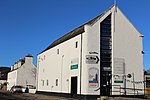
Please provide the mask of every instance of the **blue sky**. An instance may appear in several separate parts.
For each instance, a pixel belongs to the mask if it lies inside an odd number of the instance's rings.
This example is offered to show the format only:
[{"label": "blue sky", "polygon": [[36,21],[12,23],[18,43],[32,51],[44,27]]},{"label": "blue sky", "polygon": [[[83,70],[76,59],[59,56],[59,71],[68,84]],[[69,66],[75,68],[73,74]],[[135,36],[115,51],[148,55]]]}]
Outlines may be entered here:
[{"label": "blue sky", "polygon": [[[109,8],[113,4],[113,0],[0,0],[0,66],[9,66],[13,65],[15,61],[23,57],[29,53],[34,55],[34,62],[36,65],[36,56],[50,44],[57,39],[66,33],[72,30],[82,24],[86,22],[100,14]],[[150,69],[150,63],[149,59],[150,55],[150,45],[149,47],[150,39],[150,11],[149,13],[150,5],[150,0],[118,0],[117,3],[119,7],[122,11],[136,27],[144,36],[144,52],[145,50],[144,59],[144,65],[145,69]]]}]

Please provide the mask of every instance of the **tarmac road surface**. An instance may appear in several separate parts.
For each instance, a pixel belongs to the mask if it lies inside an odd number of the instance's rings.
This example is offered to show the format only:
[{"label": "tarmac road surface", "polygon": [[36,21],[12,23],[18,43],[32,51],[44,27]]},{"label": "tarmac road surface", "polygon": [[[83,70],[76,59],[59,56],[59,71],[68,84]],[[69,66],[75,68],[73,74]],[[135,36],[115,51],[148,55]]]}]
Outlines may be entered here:
[{"label": "tarmac road surface", "polygon": [[78,99],[67,98],[55,96],[49,96],[40,94],[36,94],[22,93],[17,93],[13,94],[9,92],[5,91],[0,91],[0,100],[76,100]]},{"label": "tarmac road surface", "polygon": [[[68,98],[56,96],[51,96],[39,94],[35,94],[25,93],[17,93],[13,94],[7,91],[4,91],[0,90],[0,100],[77,100],[79,99]],[[150,98],[147,99],[133,98],[117,97],[114,97],[113,99],[113,97],[109,97],[109,99],[107,100],[150,100]],[[106,99],[101,99],[104,100]]]}]

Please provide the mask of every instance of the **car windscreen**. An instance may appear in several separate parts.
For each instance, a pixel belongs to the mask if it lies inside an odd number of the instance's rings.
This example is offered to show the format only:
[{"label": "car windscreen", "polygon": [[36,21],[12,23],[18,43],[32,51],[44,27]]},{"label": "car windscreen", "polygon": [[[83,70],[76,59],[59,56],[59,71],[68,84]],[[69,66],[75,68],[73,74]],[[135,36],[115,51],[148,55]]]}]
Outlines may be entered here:
[{"label": "car windscreen", "polygon": [[23,88],[20,86],[15,86],[15,88]]}]

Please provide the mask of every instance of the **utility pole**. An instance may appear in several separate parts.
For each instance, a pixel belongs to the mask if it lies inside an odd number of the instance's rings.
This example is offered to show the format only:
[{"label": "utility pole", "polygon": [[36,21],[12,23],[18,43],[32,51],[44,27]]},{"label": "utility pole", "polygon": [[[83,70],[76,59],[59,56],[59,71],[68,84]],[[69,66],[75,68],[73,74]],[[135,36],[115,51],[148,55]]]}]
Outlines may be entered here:
[{"label": "utility pole", "polygon": [[114,4],[117,5],[117,0],[114,0]]}]

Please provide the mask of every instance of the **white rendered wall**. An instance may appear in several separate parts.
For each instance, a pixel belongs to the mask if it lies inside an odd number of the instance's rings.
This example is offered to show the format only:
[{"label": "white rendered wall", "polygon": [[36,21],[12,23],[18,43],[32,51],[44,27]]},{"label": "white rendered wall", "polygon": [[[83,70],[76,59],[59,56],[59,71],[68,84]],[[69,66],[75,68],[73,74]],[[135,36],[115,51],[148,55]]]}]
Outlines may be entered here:
[{"label": "white rendered wall", "polygon": [[24,86],[29,85],[37,86],[36,85],[36,68],[34,64],[32,63],[33,59],[32,57],[25,57],[25,59],[26,59],[24,64],[18,69],[18,73],[17,84]]},{"label": "white rendered wall", "polygon": [[[111,12],[111,10],[109,11],[98,20],[96,21],[91,25],[85,25],[85,34],[83,34],[83,67],[84,65],[83,69],[84,75],[81,77],[84,79],[83,82],[84,85],[82,86],[84,87],[83,94],[90,95],[100,95],[100,89],[99,91],[100,85],[100,24]],[[91,86],[89,82],[90,73],[89,71],[91,68],[96,69],[97,69],[99,73],[98,78],[98,83],[97,87],[95,84],[95,86]],[[89,56],[97,56],[99,60],[99,62],[95,64],[86,63],[86,58],[87,54]],[[94,53],[95,52],[97,53]],[[85,83],[87,84],[84,84]]]},{"label": "white rendered wall", "polygon": [[[144,89],[144,84],[142,82],[143,80],[143,56],[141,52],[143,50],[142,43],[142,38],[140,37],[141,35],[137,30],[123,14],[118,8],[116,13],[115,11],[115,15],[113,13],[113,19],[112,17],[113,22],[113,26],[115,25],[115,30],[113,30],[113,68],[115,67],[114,62],[115,62],[114,59],[123,59],[124,61],[125,71],[125,75],[134,73],[135,82],[135,88],[138,89]],[[133,88],[133,77],[129,78],[126,78],[126,88]],[[124,83],[125,83],[125,80],[123,80],[124,82],[122,83],[114,83],[114,77],[112,77],[112,81],[113,85],[120,85],[121,87],[125,87]],[[129,92],[132,93],[134,92],[131,90],[127,90],[127,95]],[[143,90],[142,92],[138,91],[139,93],[143,93]],[[137,83],[137,82],[141,82],[141,83]],[[134,94],[130,94],[128,95],[132,95]],[[117,93],[112,93],[115,94]],[[114,88],[113,90],[115,90]],[[114,18],[115,16],[115,19]],[[115,20],[115,23],[114,22]],[[137,94],[137,91],[136,92]]]},{"label": "white rendered wall", "polygon": [[19,85],[23,86],[30,85],[36,86],[36,68],[34,64],[32,63],[33,59],[32,57],[25,57],[25,59],[26,59],[24,64],[20,67],[19,68],[8,73],[8,81],[7,79],[8,85],[7,90],[11,90],[9,89],[14,85]]},{"label": "white rendered wall", "polygon": [[[71,89],[71,77],[74,76],[78,76],[78,92],[76,93],[80,94],[80,62],[81,40],[81,35],[79,35],[75,37],[56,46],[38,55],[38,80],[37,82],[38,86],[37,90],[40,91],[55,92],[70,93]],[[86,61],[86,56],[89,55],[87,56],[93,55],[98,57],[99,59],[100,57],[100,22],[105,18],[112,12],[110,11],[99,20],[92,25],[85,25],[85,31],[86,32],[82,33],[82,65],[81,92],[82,95],[99,95],[100,93],[98,89],[98,91],[94,91],[101,87],[99,86],[100,82],[98,82],[98,86],[93,86],[91,87],[89,83],[89,70],[90,68],[94,68],[98,69],[98,73],[100,76],[100,62],[99,64],[100,60],[97,64],[87,64]],[[70,70],[71,63],[72,59],[76,59],[77,58],[78,60],[78,69],[72,70]],[[60,80],[59,81],[59,85],[58,86],[54,85],[56,84],[56,79]],[[78,41],[78,48],[75,48],[75,42]],[[61,54],[57,54],[57,49],[59,49],[60,53]],[[92,54],[92,52],[96,52],[98,54]],[[101,80],[99,75],[98,77],[99,79],[97,80]],[[47,79],[48,81],[48,86],[47,83]],[[69,80],[69,81],[66,80],[70,79]],[[62,78],[62,82],[61,80]]]},{"label": "white rendered wall", "polygon": [[[73,76],[77,76],[78,78],[78,90],[77,94],[80,94],[80,64],[81,58],[80,60],[81,40],[81,35],[79,35],[75,37],[56,46],[38,55],[38,79],[37,84],[38,86],[37,91],[42,91],[64,93],[70,93],[71,89],[71,77]],[[129,21],[124,17],[122,13],[118,10],[118,11],[115,17],[115,33],[114,30],[114,26],[113,28],[114,22],[113,23],[114,17],[113,13],[112,15],[112,48],[112,75],[113,73],[114,59],[117,58],[121,58],[125,59],[125,74],[131,73],[135,73],[135,81],[142,81],[143,79],[143,60],[141,52],[142,50],[142,39],[138,36],[140,36],[139,32],[135,29]],[[113,7],[98,20],[91,25],[85,25],[84,28],[85,31],[86,32],[82,33],[82,63],[81,94],[84,95],[99,95],[101,91],[94,91],[101,87],[96,85],[91,87],[89,83],[89,72],[90,68],[94,68],[98,70],[98,77],[99,81],[98,84],[100,84],[100,60],[98,63],[94,64],[90,64],[85,61],[87,61],[86,57],[89,56],[96,56],[100,59],[100,24],[109,14],[114,12],[115,7]],[[71,62],[74,59],[78,59],[78,69],[72,70],[70,70]],[[124,83],[123,85],[113,83],[114,79],[112,76],[112,85],[119,85],[124,86]],[[138,84],[140,85],[136,85],[137,88],[143,88],[143,85]],[[75,48],[75,42],[78,41],[78,48]],[[128,83],[126,87],[132,87],[132,84]],[[57,78],[59,82],[58,86],[56,86],[56,80]],[[59,54],[57,54],[57,49],[59,49]],[[136,67],[131,67],[131,66],[135,66]],[[97,52],[95,53],[92,52]]]},{"label": "white rendered wall", "polygon": [[[40,91],[54,92],[65,93],[70,93],[71,89],[71,77],[76,76],[78,77],[78,83],[77,87],[78,87],[77,91],[79,94],[80,90],[80,73],[79,75],[80,69],[80,48],[81,45],[80,40],[80,35],[77,36],[56,46],[50,49],[39,55],[38,56],[38,86],[37,90]],[[71,64],[71,61],[73,61],[76,60],[75,63],[78,64],[78,69],[71,70],[70,68]],[[78,46],[79,47],[75,48],[75,43],[78,42]],[[58,86],[56,86],[56,79],[58,79]],[[57,49],[59,49],[59,54],[57,54]],[[48,80],[48,85],[47,83]]]},{"label": "white rendered wall", "polygon": [[7,78],[8,76],[7,80],[8,84],[7,86],[7,90],[10,90],[12,86],[18,84],[16,83],[17,79],[17,70],[13,70],[15,71],[9,72]]}]

